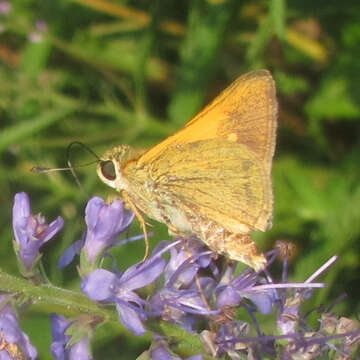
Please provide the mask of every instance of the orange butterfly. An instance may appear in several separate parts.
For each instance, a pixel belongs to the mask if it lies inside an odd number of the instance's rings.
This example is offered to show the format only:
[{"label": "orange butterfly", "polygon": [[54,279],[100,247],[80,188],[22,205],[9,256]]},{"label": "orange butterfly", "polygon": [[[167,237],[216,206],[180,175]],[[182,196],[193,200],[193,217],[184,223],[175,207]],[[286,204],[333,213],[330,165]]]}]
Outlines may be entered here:
[{"label": "orange butterfly", "polygon": [[141,153],[126,145],[121,145],[106,152],[99,164],[97,172],[101,180],[121,193],[123,197],[138,217],[146,234],[144,215],[166,224],[172,234],[183,235],[195,234],[213,250],[235,260],[239,260],[258,270],[262,269],[267,261],[249,235],[254,230],[264,231],[272,227],[273,195],[271,180],[271,168],[275,144],[277,117],[277,106],[274,81],[267,70],[258,70],[240,77],[235,81],[183,128],[171,136],[145,152]]}]

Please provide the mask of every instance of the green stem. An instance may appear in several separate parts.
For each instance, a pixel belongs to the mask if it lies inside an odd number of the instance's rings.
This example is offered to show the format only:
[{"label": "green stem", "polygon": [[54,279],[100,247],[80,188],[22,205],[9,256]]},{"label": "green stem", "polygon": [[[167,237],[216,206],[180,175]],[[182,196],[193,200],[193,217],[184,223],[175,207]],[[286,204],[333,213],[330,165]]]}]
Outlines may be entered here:
[{"label": "green stem", "polygon": [[82,293],[63,289],[48,284],[36,286],[25,280],[9,274],[0,269],[0,291],[11,293],[18,293],[23,295],[37,305],[45,304],[51,307],[56,307],[56,312],[77,315],[80,313],[88,314],[102,321],[110,321],[117,318],[114,312],[108,309],[104,309],[100,307],[85,296]]}]

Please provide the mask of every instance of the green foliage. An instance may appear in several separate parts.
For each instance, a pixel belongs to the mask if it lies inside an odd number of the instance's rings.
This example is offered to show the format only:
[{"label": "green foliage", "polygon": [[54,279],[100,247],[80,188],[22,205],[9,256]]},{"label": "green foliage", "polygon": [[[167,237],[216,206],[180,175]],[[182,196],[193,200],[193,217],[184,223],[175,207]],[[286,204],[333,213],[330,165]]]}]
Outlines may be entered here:
[{"label": "green foliage", "polygon": [[[34,174],[29,172],[33,166],[60,167],[66,164],[66,147],[72,141],[82,141],[100,154],[111,146],[126,143],[140,147],[151,146],[176,130],[235,78],[250,69],[262,67],[271,69],[277,82],[279,103],[279,138],[274,169],[275,213],[273,230],[261,236],[262,248],[270,248],[277,239],[286,239],[294,242],[299,250],[292,265],[294,279],[303,279],[332,255],[339,254],[340,260],[328,280],[330,287],[320,293],[315,305],[332,300],[343,292],[348,292],[348,298],[343,305],[345,312],[354,316],[359,312],[360,196],[359,174],[360,92],[360,5],[358,1],[339,2],[274,0],[266,2],[259,0],[199,0],[184,2],[158,0],[154,2],[109,0],[95,2],[84,0],[12,0],[12,12],[0,15],[1,36],[0,47],[0,171],[1,267],[15,271],[15,258],[12,254],[11,209],[13,196],[18,190],[30,193],[35,213],[40,211],[50,219],[62,214],[66,222],[65,229],[53,244],[47,246],[44,259],[50,270],[50,278],[56,285],[79,286],[73,280],[76,268],[59,273],[55,265],[62,251],[80,236],[85,226],[82,222],[85,202],[93,194],[107,195],[110,191],[97,181],[94,165],[77,170],[85,193],[79,191],[73,178],[68,173]],[[128,264],[142,257],[143,246],[135,244],[116,254]],[[87,152],[77,149],[73,154],[75,164],[83,164],[94,160]],[[167,238],[165,227],[155,225],[156,240]],[[96,341],[96,348],[106,351],[104,343],[119,340],[108,335],[104,342]],[[135,358],[141,351],[132,350],[125,358]],[[41,347],[42,358],[46,358],[47,348]],[[135,227],[129,231],[131,235],[141,232]],[[46,21],[47,29],[40,25],[37,20]],[[121,335],[123,341],[129,334],[122,331]]]}]

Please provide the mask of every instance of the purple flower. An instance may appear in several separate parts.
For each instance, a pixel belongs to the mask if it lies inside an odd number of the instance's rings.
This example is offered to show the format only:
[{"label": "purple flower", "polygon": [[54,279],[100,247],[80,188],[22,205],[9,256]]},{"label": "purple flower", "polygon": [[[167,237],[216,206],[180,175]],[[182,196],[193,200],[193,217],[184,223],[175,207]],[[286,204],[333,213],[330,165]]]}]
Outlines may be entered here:
[{"label": "purple flower", "polygon": [[170,260],[167,265],[164,273],[165,279],[166,284],[172,283],[173,288],[178,288],[183,285],[188,285],[192,282],[200,267],[196,261],[191,262],[186,260],[191,260],[188,252],[183,248],[177,249],[177,247],[170,248]]},{"label": "purple flower", "polygon": [[152,283],[162,272],[166,263],[164,259],[160,256],[164,250],[154,255],[149,259],[142,263],[133,265],[123,273],[118,275],[103,269],[95,270],[82,281],[81,286],[82,291],[93,300],[104,302],[112,302],[116,303],[116,307],[121,321],[128,329],[138,335],[143,335],[146,331],[142,323],[147,317],[144,308],[147,302],[133,291]]},{"label": "purple flower", "polygon": [[31,215],[30,201],[28,196],[25,192],[15,194],[13,210],[13,228],[15,239],[14,245],[16,253],[22,264],[24,264],[26,271],[30,271],[36,260],[40,257],[39,252],[40,247],[56,235],[60,231],[64,224],[63,220],[60,216],[55,220],[49,224],[47,224],[45,218],[41,214],[35,215]]},{"label": "purple flower", "polygon": [[166,286],[178,289],[183,286],[187,286],[191,284],[200,268],[206,268],[212,260],[210,255],[212,252],[207,250],[203,244],[197,240],[182,238],[178,238],[176,246],[170,248],[170,260],[167,265],[164,272]]},{"label": "purple flower", "polygon": [[37,359],[37,349],[31,344],[27,335],[21,331],[16,314],[8,301],[9,299],[9,295],[0,295],[0,359],[20,359],[24,354],[27,359]]},{"label": "purple flower", "polygon": [[[183,290],[165,287],[157,292],[151,299],[151,304],[155,312],[160,313],[163,319],[177,324],[189,332],[194,332],[193,328],[196,322],[198,322],[198,316],[205,316],[216,315],[219,311],[212,311],[204,301],[200,292],[193,286],[192,288]],[[202,287],[207,280],[212,286],[212,279],[206,278],[202,278],[200,282]]]},{"label": "purple flower", "polygon": [[93,197],[87,204],[85,212],[85,220],[87,225],[87,229],[83,251],[85,252],[90,263],[94,262],[98,255],[103,253],[104,250],[114,245],[116,239],[118,235],[127,230],[134,218],[134,214],[131,212],[125,211],[123,203],[119,200],[116,200],[110,204],[106,204],[102,198],[98,197]]},{"label": "purple flower", "polygon": [[81,273],[86,275],[98,266],[97,260],[100,260],[105,250],[115,245],[115,241],[120,234],[127,230],[134,218],[134,213],[125,210],[122,201],[116,200],[110,204],[106,204],[102,198],[98,197],[92,197],[89,201],[86,207],[85,214],[85,219],[87,226],[87,230],[82,239],[77,241],[68,248],[63,254],[59,262],[59,267],[65,267],[72,261],[76,254],[79,254],[81,249]]},{"label": "purple flower", "polygon": [[211,259],[209,251],[204,251],[204,246],[197,241],[193,242],[180,238],[177,245],[170,249],[170,260],[164,271],[164,276],[165,280],[164,285],[151,299],[151,304],[155,312],[160,313],[163,319],[176,323],[192,333],[196,315],[213,315],[218,312],[211,311],[204,299],[211,295],[213,289],[214,279],[207,277],[202,277],[195,281],[195,277],[200,268],[209,266]]},{"label": "purple flower", "polygon": [[[71,336],[67,335],[69,327],[73,326],[73,323],[69,322],[66,318],[60,315],[56,314],[51,314],[51,329],[52,333],[53,341],[51,345],[51,353],[55,360],[91,360],[92,358],[89,348],[89,340],[87,335],[82,336],[80,340],[75,342],[72,342]],[[81,331],[80,327],[79,329],[76,329],[77,333]],[[75,326],[77,325],[75,322]]]},{"label": "purple flower", "polygon": [[258,273],[255,273],[248,269],[238,276],[234,278],[234,273],[236,264],[233,266],[228,268],[221,280],[216,290],[217,296],[217,307],[222,308],[230,306],[238,306],[244,297],[252,301],[259,309],[264,314],[269,314],[276,299],[276,294],[273,289],[259,290],[255,289],[254,287],[260,280]]}]

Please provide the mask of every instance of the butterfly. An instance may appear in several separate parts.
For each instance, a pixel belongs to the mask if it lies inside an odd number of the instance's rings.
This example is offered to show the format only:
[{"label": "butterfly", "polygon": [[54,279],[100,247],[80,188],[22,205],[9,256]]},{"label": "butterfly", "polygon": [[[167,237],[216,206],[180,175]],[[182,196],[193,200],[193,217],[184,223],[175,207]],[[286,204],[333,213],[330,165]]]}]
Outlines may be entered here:
[{"label": "butterfly", "polygon": [[217,253],[225,255],[231,259],[240,261],[257,270],[263,269],[266,263],[265,257],[258,249],[250,235],[253,230],[265,231],[272,226],[273,204],[273,191],[271,177],[272,162],[275,144],[277,121],[277,105],[274,80],[268,70],[258,70],[246,74],[238,78],[196,116],[181,129],[147,151],[139,151],[127,145],[116,146],[105,153],[98,165],[97,174],[104,183],[117,190],[139,219],[146,237],[145,216],[166,224],[171,234],[183,236],[195,235]]}]

